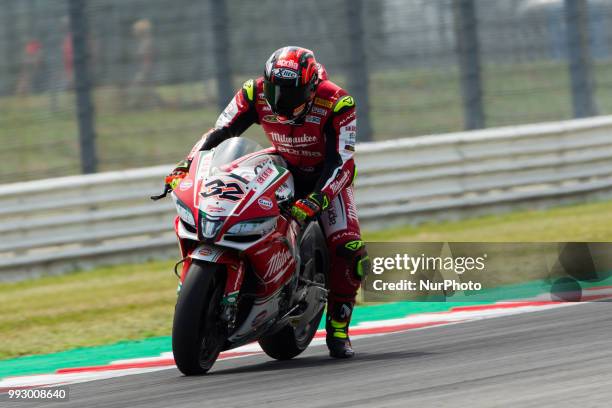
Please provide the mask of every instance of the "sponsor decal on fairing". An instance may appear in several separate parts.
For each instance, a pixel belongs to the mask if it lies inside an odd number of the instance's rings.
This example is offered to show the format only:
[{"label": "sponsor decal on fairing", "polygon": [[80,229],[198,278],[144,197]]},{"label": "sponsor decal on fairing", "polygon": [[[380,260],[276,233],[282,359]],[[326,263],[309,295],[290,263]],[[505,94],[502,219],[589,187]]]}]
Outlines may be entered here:
[{"label": "sponsor decal on fairing", "polygon": [[293,258],[289,250],[285,248],[285,249],[275,253],[271,256],[267,263],[267,269],[263,279],[267,279],[276,275],[280,276],[288,269],[292,262]]},{"label": "sponsor decal on fairing", "polygon": [[212,255],[213,252],[212,251],[209,247],[207,247],[200,249],[198,252],[198,254],[204,256],[208,256]]},{"label": "sponsor decal on fairing", "polygon": [[194,250],[191,256],[193,258],[213,262],[217,261],[225,250],[208,245],[202,245]]},{"label": "sponsor decal on fairing", "polygon": [[266,182],[274,172],[273,168],[269,165],[267,167],[263,168],[262,169],[260,175],[259,173],[256,179],[256,183],[262,185]]},{"label": "sponsor decal on fairing", "polygon": [[275,195],[276,195],[276,200],[280,202],[289,199],[292,193],[293,188],[289,186],[288,182],[285,182],[278,188]]},{"label": "sponsor decal on fairing", "polygon": [[267,197],[263,196],[258,199],[258,205],[264,210],[268,210],[272,209],[273,205],[273,202]]},{"label": "sponsor decal on fairing", "polygon": [[205,212],[208,213],[218,213],[225,212],[226,210],[226,209],[221,207],[209,205],[205,208]]},{"label": "sponsor decal on fairing", "polygon": [[193,180],[189,179],[184,179],[179,186],[179,188],[182,192],[183,191],[187,190],[193,186]]}]

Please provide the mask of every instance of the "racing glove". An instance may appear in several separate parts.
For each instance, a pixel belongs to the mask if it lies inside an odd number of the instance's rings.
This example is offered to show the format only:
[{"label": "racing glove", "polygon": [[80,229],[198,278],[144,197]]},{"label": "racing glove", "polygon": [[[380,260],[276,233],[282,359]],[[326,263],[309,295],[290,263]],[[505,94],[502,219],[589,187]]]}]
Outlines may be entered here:
[{"label": "racing glove", "polygon": [[321,211],[322,207],[320,201],[314,192],[307,197],[302,199],[297,200],[293,205],[291,209],[291,214],[293,218],[300,222],[305,222],[305,221],[313,218]]},{"label": "racing glove", "polygon": [[165,184],[173,190],[176,189],[182,180],[187,174],[189,169],[190,164],[188,160],[183,160],[178,163],[173,171],[169,175],[165,177]]}]

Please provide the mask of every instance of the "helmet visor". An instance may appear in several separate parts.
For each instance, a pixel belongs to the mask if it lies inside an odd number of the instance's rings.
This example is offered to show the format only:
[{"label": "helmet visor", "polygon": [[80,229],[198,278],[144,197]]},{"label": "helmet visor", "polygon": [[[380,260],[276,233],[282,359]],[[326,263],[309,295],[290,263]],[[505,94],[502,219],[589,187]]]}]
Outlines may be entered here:
[{"label": "helmet visor", "polygon": [[264,95],[273,112],[278,115],[291,119],[300,114],[303,109],[303,105],[308,101],[310,95],[309,86],[305,85],[296,87],[292,86],[283,86],[271,83],[272,82],[266,80],[264,83]]}]

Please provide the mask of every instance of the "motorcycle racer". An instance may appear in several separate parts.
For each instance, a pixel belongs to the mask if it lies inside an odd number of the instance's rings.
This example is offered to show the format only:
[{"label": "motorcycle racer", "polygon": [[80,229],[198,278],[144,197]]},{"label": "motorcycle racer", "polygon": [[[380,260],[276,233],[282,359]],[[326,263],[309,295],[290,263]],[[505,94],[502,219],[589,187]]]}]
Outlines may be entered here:
[{"label": "motorcycle racer", "polygon": [[291,208],[291,216],[302,222],[319,216],[325,233],[331,261],[328,305],[326,323],[326,341],[332,358],[348,358],[354,356],[349,336],[349,325],[358,288],[370,262],[360,232],[353,191],[353,182],[356,172],[353,158],[356,139],[356,115],[354,99],[343,89],[329,80],[323,66],[317,62],[312,51],[304,48],[287,46],[276,50],[266,62],[263,77],[247,80],[220,115],[215,125],[192,149],[186,160],[181,161],[166,179],[166,184],[174,189],[187,172],[191,161],[197,152],[213,148],[226,139],[239,136],[253,124],[260,124],[277,153],[286,160],[295,180],[297,200]]}]

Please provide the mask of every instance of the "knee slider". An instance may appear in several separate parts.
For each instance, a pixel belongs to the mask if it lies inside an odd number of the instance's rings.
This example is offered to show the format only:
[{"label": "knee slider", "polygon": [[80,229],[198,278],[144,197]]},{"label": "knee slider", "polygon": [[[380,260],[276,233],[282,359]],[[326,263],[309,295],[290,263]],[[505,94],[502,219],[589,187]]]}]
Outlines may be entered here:
[{"label": "knee slider", "polygon": [[337,248],[338,255],[347,259],[352,268],[355,278],[360,281],[368,274],[371,268],[371,262],[366,250],[364,242],[361,240],[353,240],[339,245]]}]

